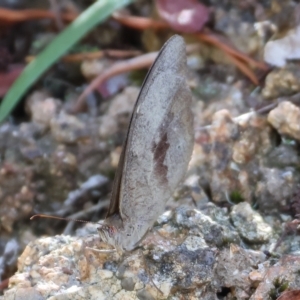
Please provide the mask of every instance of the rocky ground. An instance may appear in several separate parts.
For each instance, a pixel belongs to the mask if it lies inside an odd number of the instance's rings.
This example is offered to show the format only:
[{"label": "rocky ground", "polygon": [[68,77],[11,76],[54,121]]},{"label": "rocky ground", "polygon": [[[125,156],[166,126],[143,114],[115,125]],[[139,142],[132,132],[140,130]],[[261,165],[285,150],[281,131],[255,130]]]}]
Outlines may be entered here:
[{"label": "rocky ground", "polygon": [[[298,290],[300,285],[300,237],[298,233],[300,206],[299,166],[300,118],[300,75],[298,61],[290,61],[281,66],[276,61],[261,87],[256,88],[220,55],[212,51],[212,57],[197,53],[190,54],[188,58],[189,71],[188,80],[194,95],[193,110],[195,118],[195,146],[186,179],[167,204],[166,211],[157,221],[138,249],[121,257],[116,253],[99,253],[86,248],[108,249],[97,234],[97,224],[88,224],[82,228],[72,222],[63,230],[64,223],[57,220],[42,219],[28,220],[33,213],[46,213],[58,216],[85,219],[96,222],[105,216],[114,172],[119,158],[122,143],[139,88],[131,82],[120,92],[101,103],[97,109],[73,115],[68,112],[69,102],[53,96],[41,89],[32,91],[27,97],[26,108],[30,119],[25,122],[0,124],[1,167],[0,172],[0,276],[16,273],[9,278],[9,286],[0,299],[194,299],[278,299],[283,292]],[[222,30],[238,48],[247,53],[255,53],[262,59],[266,43],[255,29],[262,22],[258,15],[259,8],[268,9],[257,4],[251,13],[235,3],[227,6],[214,6],[215,30]],[[278,25],[271,16],[265,19]],[[145,32],[142,38],[149,36],[149,32]]]}]

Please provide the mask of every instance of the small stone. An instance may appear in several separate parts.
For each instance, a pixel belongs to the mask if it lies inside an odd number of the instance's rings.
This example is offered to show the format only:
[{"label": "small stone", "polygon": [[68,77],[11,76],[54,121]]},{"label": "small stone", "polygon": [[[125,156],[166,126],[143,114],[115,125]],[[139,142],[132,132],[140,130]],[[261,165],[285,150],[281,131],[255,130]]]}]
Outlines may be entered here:
[{"label": "small stone", "polygon": [[140,300],[155,300],[155,298],[145,289],[143,289],[137,292],[137,298]]},{"label": "small stone", "polygon": [[12,299],[25,300],[29,300],[27,299],[34,300],[43,300],[45,299],[36,289],[32,287],[27,287],[29,288],[21,288],[16,291],[16,293]]},{"label": "small stone", "polygon": [[106,115],[101,118],[101,124],[99,128],[99,133],[100,137],[105,138],[109,137],[110,136],[118,131],[118,126],[117,121],[110,116],[108,115]]},{"label": "small stone", "polygon": [[285,101],[280,103],[277,107],[270,112],[268,116],[268,122],[282,135],[286,135],[299,141],[300,139],[300,122],[299,124],[300,116],[300,111],[299,107],[288,101]]},{"label": "small stone", "polygon": [[265,86],[262,91],[263,97],[267,99],[272,99],[277,97],[288,96],[296,93],[300,91],[300,72],[298,66],[290,64],[284,68],[280,69],[275,69],[268,74],[265,81]]},{"label": "small stone", "polygon": [[48,97],[45,93],[38,91],[30,95],[26,101],[26,107],[30,114],[31,114],[32,120],[32,121],[43,125],[47,128],[48,128],[50,124],[50,120],[56,115],[59,110],[61,106],[61,102],[60,100]]},{"label": "small stone", "polygon": [[263,243],[268,241],[272,235],[272,228],[265,222],[260,214],[252,209],[249,203],[243,202],[234,206],[232,210],[230,215],[234,225],[242,238],[249,242],[254,243]]},{"label": "small stone", "polygon": [[[137,97],[139,92],[139,89],[135,87],[127,87],[122,93],[113,98],[111,102],[108,110],[106,114],[102,117],[101,122],[99,129],[99,134],[102,138],[106,138],[118,132],[119,128],[123,129],[126,128],[135,103]],[[126,124],[126,126],[123,125]]]},{"label": "small stone", "polygon": [[263,280],[264,276],[264,274],[256,270],[255,270],[249,273],[249,279],[253,282],[261,282]]},{"label": "small stone", "polygon": [[129,278],[125,278],[121,280],[121,284],[122,288],[128,291],[133,291],[134,289],[135,283],[131,277],[127,277]]},{"label": "small stone", "polygon": [[77,117],[63,113],[62,113],[51,119],[50,125],[51,129],[51,132],[56,141],[62,143],[74,143],[88,135],[85,131],[85,127],[84,123],[80,121]]},{"label": "small stone", "polygon": [[286,168],[282,169],[276,168],[263,168],[262,166],[261,170],[261,180],[257,184],[255,194],[260,210],[267,213],[282,211],[284,211],[289,204],[290,200],[293,196],[296,187],[299,180],[294,168]]},{"label": "small stone", "polygon": [[187,249],[187,250],[192,251],[196,251],[197,249],[201,249],[207,247],[209,247],[208,246],[203,238],[194,236],[191,236],[186,239],[182,245],[185,245]]},{"label": "small stone", "polygon": [[113,277],[113,272],[112,272],[108,270],[101,270],[99,273],[99,274],[102,280],[103,279],[108,279]]}]

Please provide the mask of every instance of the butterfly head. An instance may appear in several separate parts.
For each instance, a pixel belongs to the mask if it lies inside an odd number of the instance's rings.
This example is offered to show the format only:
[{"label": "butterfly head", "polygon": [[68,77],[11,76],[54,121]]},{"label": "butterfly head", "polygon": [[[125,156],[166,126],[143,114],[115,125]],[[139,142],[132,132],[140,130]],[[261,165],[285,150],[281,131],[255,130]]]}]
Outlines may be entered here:
[{"label": "butterfly head", "polygon": [[116,227],[111,225],[103,224],[101,224],[101,225],[98,229],[99,234],[101,238],[103,241],[104,242],[114,247],[119,250],[122,250],[120,246],[119,239],[119,233]]}]

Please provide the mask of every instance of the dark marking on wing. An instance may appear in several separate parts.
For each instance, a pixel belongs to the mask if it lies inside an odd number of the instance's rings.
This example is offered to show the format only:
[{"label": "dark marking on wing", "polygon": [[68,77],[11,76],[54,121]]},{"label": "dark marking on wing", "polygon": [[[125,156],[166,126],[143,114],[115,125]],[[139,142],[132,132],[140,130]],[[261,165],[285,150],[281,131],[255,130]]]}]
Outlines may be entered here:
[{"label": "dark marking on wing", "polygon": [[168,166],[163,164],[166,156],[166,154],[170,146],[168,139],[167,133],[166,131],[161,134],[161,135],[160,139],[158,143],[153,143],[152,150],[152,151],[154,155],[154,166],[155,172],[160,179],[161,179],[163,183],[167,183],[167,178]]}]

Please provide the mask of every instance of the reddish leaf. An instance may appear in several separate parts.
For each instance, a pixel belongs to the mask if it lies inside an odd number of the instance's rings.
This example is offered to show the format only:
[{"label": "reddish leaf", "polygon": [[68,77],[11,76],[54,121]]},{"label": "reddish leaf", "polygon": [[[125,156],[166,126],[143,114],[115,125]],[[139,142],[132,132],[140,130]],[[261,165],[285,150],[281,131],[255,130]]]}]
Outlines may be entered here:
[{"label": "reddish leaf", "polygon": [[281,294],[279,298],[276,299],[279,300],[300,300],[300,290],[295,290],[291,291],[286,291]]},{"label": "reddish leaf", "polygon": [[165,20],[173,29],[182,32],[188,32],[188,33],[200,31],[205,24],[209,18],[209,9],[205,6],[196,0],[156,0],[156,4],[158,12],[161,18]]},{"label": "reddish leaf", "polygon": [[100,94],[105,98],[109,97],[115,94],[121,89],[128,85],[128,74],[119,74],[108,79],[101,84],[97,89]]},{"label": "reddish leaf", "polygon": [[5,72],[0,72],[0,97],[3,97],[6,93],[12,84],[22,71],[24,67],[23,65],[10,65],[9,68],[9,70]]}]

